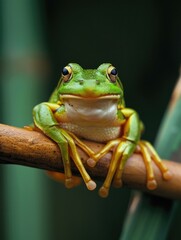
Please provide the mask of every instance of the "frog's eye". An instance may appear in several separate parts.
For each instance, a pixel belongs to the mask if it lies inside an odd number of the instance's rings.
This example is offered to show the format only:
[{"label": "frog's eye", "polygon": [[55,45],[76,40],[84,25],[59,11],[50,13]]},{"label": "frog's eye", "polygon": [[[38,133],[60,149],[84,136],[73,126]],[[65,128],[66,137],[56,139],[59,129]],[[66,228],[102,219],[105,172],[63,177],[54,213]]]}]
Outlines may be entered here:
[{"label": "frog's eye", "polygon": [[107,71],[108,78],[109,78],[111,82],[115,83],[117,79],[118,73],[117,69],[115,67],[111,66],[110,66]]},{"label": "frog's eye", "polygon": [[69,81],[72,75],[72,68],[69,66],[67,66],[62,69],[62,73],[63,81],[65,82]]}]

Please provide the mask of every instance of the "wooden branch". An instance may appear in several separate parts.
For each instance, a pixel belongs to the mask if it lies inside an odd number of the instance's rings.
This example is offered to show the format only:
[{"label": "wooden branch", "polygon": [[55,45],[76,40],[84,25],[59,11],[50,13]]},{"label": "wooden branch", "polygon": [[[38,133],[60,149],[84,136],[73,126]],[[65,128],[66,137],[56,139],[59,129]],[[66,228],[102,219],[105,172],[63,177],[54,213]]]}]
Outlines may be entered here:
[{"label": "wooden branch", "polygon": [[[15,164],[56,171],[63,172],[63,164],[61,159],[61,155],[59,149],[55,143],[41,133],[33,131],[28,131],[28,130],[0,124],[0,163],[5,164],[12,163],[10,164]],[[181,199],[181,164],[174,162],[163,160],[164,162],[169,168],[173,175],[172,179],[168,181],[164,181],[161,176],[159,169],[153,163],[154,171],[158,185],[158,189],[151,191],[147,190],[145,185],[146,181],[146,172],[142,157],[138,154],[134,154],[127,162],[124,171],[123,176],[123,180],[124,186],[132,188],[141,189],[139,190],[150,192],[157,195],[169,198],[177,199]],[[106,154],[99,162],[94,168],[89,167],[86,163],[88,157],[83,151],[79,149],[80,156],[87,170],[93,179],[98,179],[102,180],[105,179],[108,170],[109,164],[111,157],[111,153]],[[91,142],[85,141],[95,152],[102,148],[102,144]],[[72,162],[72,167],[74,174],[79,175],[78,171]]]}]

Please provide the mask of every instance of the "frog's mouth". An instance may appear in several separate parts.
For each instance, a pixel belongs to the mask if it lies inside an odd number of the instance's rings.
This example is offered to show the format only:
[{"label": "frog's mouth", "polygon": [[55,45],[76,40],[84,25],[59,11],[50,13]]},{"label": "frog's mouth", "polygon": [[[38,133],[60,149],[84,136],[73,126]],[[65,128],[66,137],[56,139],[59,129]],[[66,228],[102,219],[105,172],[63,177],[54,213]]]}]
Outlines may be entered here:
[{"label": "frog's mouth", "polygon": [[106,99],[120,99],[120,95],[113,94],[103,95],[96,97],[85,97],[77,95],[69,94],[60,94],[60,99],[66,99],[64,100],[69,99],[73,99],[88,100],[93,101],[97,100]]},{"label": "frog's mouth", "polygon": [[65,106],[68,118],[70,118],[72,122],[85,122],[89,123],[91,122],[95,122],[98,124],[104,124],[112,121],[116,118],[118,101],[119,101],[120,97],[120,95],[108,95],[96,97],[89,98],[75,95],[70,95],[66,94],[64,95],[60,95],[60,98],[63,102]]}]

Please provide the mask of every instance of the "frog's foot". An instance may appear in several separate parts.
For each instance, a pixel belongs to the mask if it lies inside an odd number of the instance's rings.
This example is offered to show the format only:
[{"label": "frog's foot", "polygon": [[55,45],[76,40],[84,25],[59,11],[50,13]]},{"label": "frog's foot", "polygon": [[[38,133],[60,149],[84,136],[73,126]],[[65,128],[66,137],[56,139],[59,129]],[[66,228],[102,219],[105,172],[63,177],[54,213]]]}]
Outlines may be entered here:
[{"label": "frog's foot", "polygon": [[[70,189],[75,187],[81,184],[82,180],[80,177],[75,176],[69,177],[67,178],[64,173],[57,172],[51,171],[46,171],[48,176],[52,178],[52,179],[57,181],[61,183],[64,183],[66,188]],[[89,190],[94,190],[96,187],[96,185],[94,181],[90,180],[86,182],[86,185]]]},{"label": "frog's foot", "polygon": [[140,141],[138,144],[141,153],[143,157],[144,162],[146,167],[147,173],[147,187],[149,190],[153,190],[157,188],[157,183],[154,174],[152,164],[151,162],[153,161],[157,166],[160,170],[162,174],[164,180],[168,180],[171,179],[172,175],[170,171],[168,169],[163,163],[153,147],[149,142],[144,141]]},{"label": "frog's foot", "polygon": [[118,166],[116,172],[114,176],[113,182],[113,186],[116,188],[121,188],[123,186],[122,177],[123,172],[127,159],[131,156],[135,149],[135,147],[136,147],[134,142],[131,142],[127,140],[126,142],[125,140],[123,147],[124,145],[124,150],[122,155]]},{"label": "frog's foot", "polygon": [[135,144],[131,142],[128,140],[122,140],[122,142],[121,140],[115,149],[114,149],[112,158],[110,164],[109,168],[108,173],[102,187],[101,187],[99,191],[99,195],[104,198],[108,196],[110,187],[112,182],[113,176],[114,178],[113,184],[117,186],[117,187],[121,187],[122,185],[122,172],[124,168],[124,166],[129,156],[131,155],[135,148]]},{"label": "frog's foot", "polygon": [[110,151],[115,149],[117,146],[121,141],[120,137],[119,139],[116,139],[108,142],[98,153],[89,155],[90,157],[89,159],[88,157],[87,164],[91,167],[95,167],[95,166],[100,159],[102,157]]},{"label": "frog's foot", "polygon": [[[99,156],[95,157],[95,158],[94,160],[95,152],[91,149],[77,137],[72,133],[70,132],[68,132],[69,134],[74,140],[77,146],[79,146],[79,148],[80,148],[85,152],[86,152],[89,157],[91,157],[87,160],[87,164],[91,167],[94,167],[99,159]],[[93,184],[89,184],[87,185],[91,185]]]},{"label": "frog's foot", "polygon": [[[67,178],[64,173],[54,172],[48,171],[47,173],[49,176],[50,177],[55,180],[59,182],[64,183],[66,188],[69,189],[73,188],[81,184],[82,180],[80,177],[74,176]],[[96,187],[96,185],[94,181],[90,180],[87,183],[86,181],[86,185],[89,190],[94,190]]]},{"label": "frog's foot", "polygon": [[[82,162],[78,153],[74,139],[73,140],[72,135],[70,136],[66,131],[62,129],[62,133],[63,135],[66,139],[69,145],[70,149],[70,151],[69,151],[72,158],[82,177],[86,185],[88,190],[94,190],[96,187],[96,183],[91,179],[84,166]],[[66,174],[66,176],[71,176],[71,172],[70,165],[69,162],[67,166],[67,164],[64,164],[67,168],[65,172]],[[68,180],[68,177],[67,178]]]}]

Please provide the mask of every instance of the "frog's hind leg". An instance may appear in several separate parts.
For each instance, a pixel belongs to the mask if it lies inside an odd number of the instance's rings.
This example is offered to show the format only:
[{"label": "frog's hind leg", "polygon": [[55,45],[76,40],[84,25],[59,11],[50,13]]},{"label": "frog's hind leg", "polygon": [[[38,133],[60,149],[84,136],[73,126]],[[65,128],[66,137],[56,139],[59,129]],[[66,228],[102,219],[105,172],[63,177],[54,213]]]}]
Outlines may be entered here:
[{"label": "frog's hind leg", "polygon": [[157,165],[161,172],[163,177],[165,180],[169,180],[171,178],[171,174],[168,169],[163,163],[153,147],[149,142],[145,141],[139,141],[138,144],[139,148],[140,146],[140,151],[143,157],[144,162],[146,167],[147,175],[147,188],[150,190],[152,190],[156,188],[157,187],[157,183],[154,174],[152,164],[152,160]]}]

